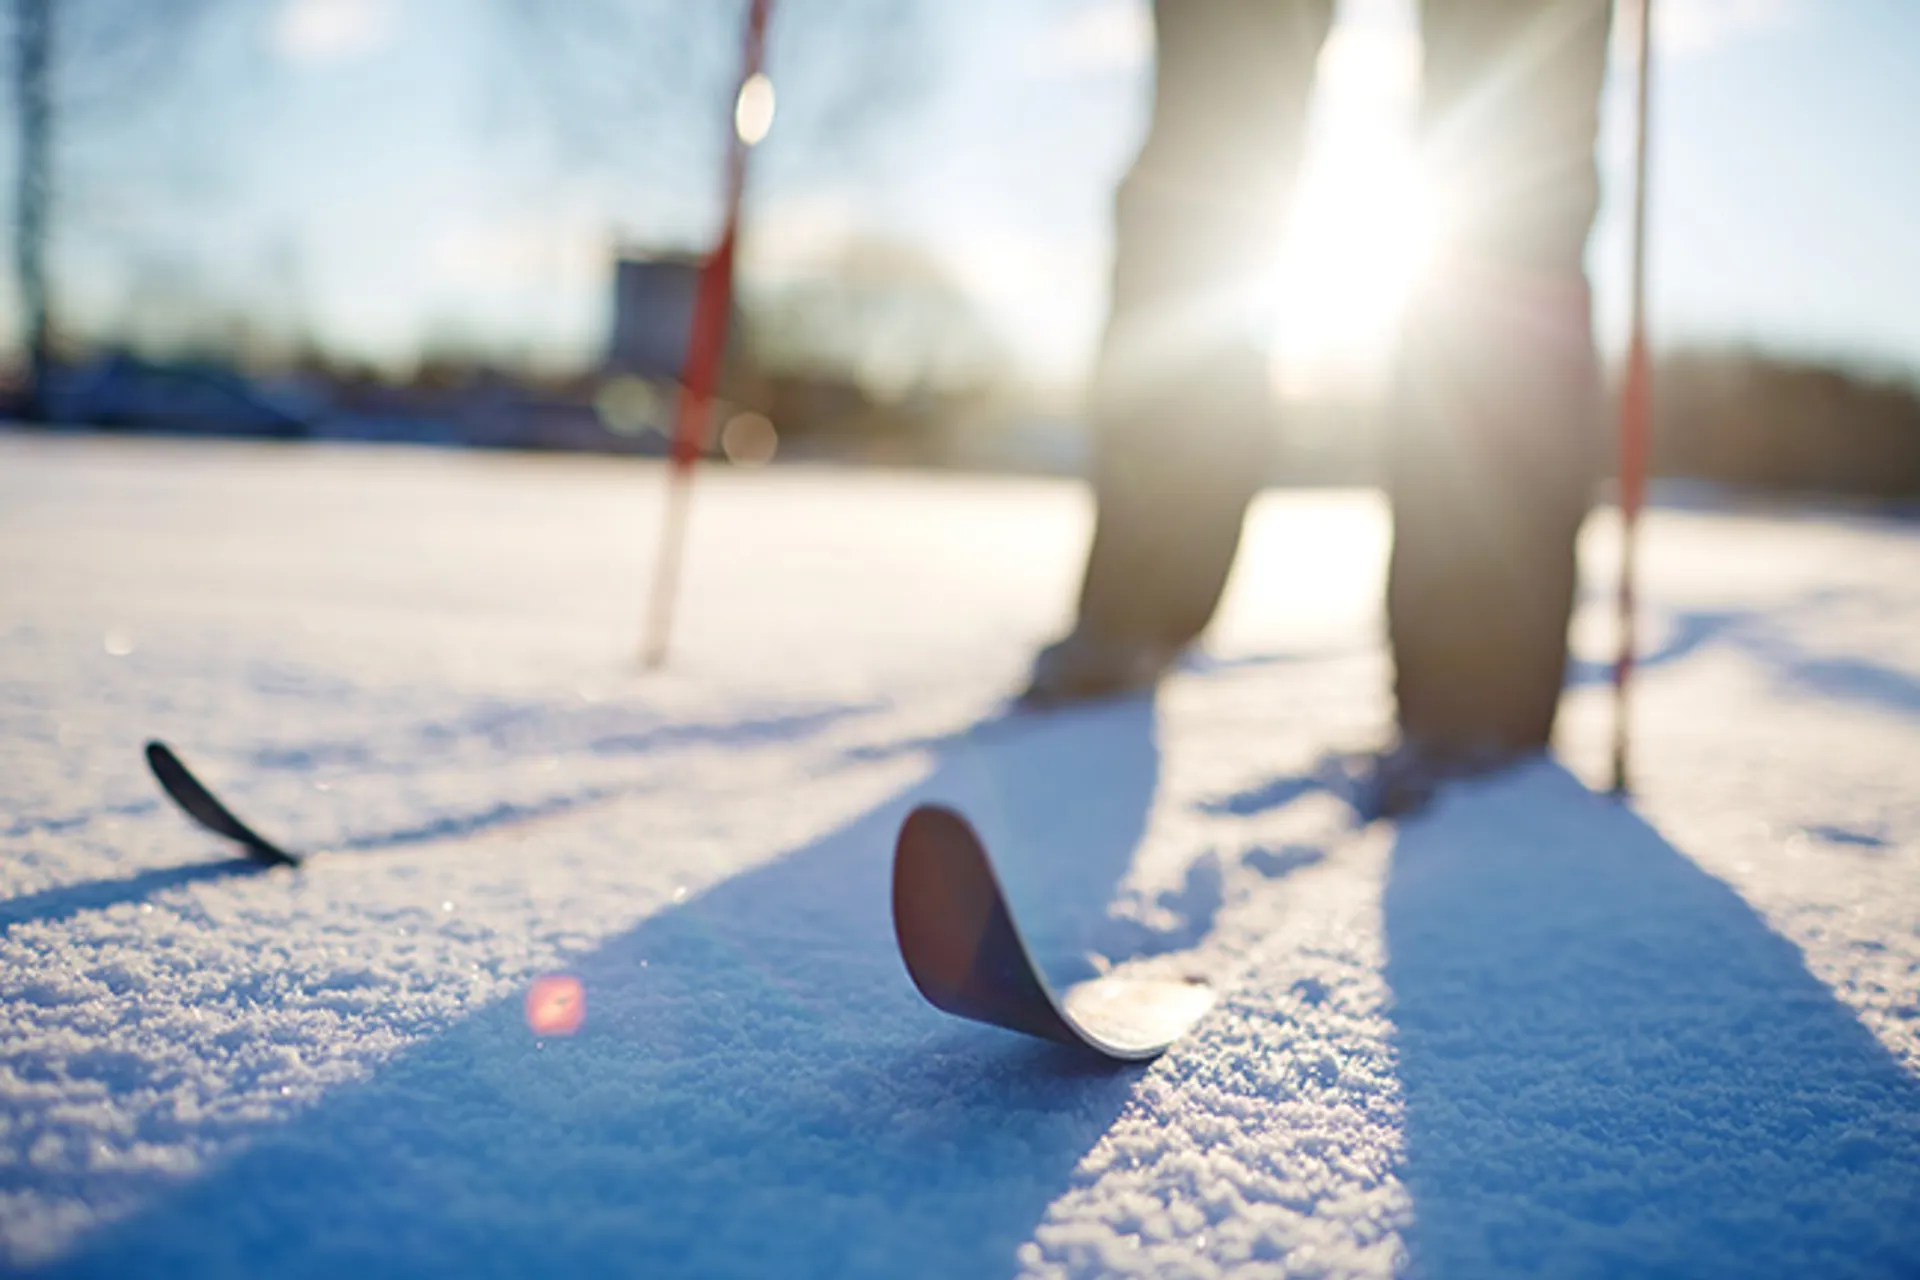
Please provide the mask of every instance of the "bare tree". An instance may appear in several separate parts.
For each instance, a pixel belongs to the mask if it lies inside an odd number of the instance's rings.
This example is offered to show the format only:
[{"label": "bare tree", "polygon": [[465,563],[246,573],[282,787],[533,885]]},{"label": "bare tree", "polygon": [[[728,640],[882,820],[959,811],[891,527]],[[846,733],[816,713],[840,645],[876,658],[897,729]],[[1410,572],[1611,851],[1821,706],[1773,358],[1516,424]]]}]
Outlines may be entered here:
[{"label": "bare tree", "polygon": [[[688,4],[681,0],[572,0],[562,7],[540,0],[501,0],[507,65],[534,99],[537,119],[566,174],[594,173],[635,188],[707,180],[710,161],[715,185],[726,110],[739,57],[742,4]],[[764,154],[755,160],[756,184],[797,169],[870,164],[892,139],[890,127],[926,81],[930,0],[777,0],[769,40],[769,67],[779,95],[776,122]]]},{"label": "bare tree", "polygon": [[51,73],[53,34],[53,0],[16,0],[16,109],[19,128],[14,245],[23,323],[22,332],[28,363],[28,387],[23,409],[30,421],[45,418],[44,389],[51,356],[51,333],[46,268],[53,132]]},{"label": "bare tree", "polygon": [[129,93],[151,93],[217,0],[14,0],[16,161],[14,249],[28,381],[21,409],[31,421],[45,418],[47,379],[53,362],[57,318],[49,272],[49,249],[61,206],[57,144],[65,145],[91,115],[125,104]]},{"label": "bare tree", "polygon": [[810,278],[792,281],[767,291],[746,314],[754,362],[763,372],[824,374],[852,379],[876,402],[897,402],[915,395],[940,396],[982,391],[1008,382],[1012,360],[984,316],[936,259],[919,245],[879,235],[862,235],[843,246]]}]

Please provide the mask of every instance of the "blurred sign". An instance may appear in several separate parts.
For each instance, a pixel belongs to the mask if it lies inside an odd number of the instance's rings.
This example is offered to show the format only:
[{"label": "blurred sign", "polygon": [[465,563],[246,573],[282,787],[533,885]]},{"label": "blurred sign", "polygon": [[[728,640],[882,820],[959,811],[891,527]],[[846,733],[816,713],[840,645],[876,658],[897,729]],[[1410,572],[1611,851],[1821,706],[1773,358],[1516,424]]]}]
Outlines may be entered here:
[{"label": "blurred sign", "polygon": [[678,378],[684,363],[701,260],[695,255],[669,254],[656,256],[628,256],[616,261],[614,319],[605,366],[610,371],[659,378]]}]

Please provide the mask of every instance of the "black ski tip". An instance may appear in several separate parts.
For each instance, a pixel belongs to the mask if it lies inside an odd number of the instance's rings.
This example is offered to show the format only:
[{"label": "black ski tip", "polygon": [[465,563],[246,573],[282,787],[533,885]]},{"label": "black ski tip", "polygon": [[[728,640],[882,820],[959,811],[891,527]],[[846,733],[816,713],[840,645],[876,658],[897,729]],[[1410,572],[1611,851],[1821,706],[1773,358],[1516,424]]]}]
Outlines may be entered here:
[{"label": "black ski tip", "polygon": [[953,1015],[1073,1045],[1081,1040],[1065,1022],[1025,949],[978,837],[962,815],[942,806],[924,805],[913,810],[902,825],[896,844],[892,889],[893,924],[902,958],[914,983],[930,1003]]},{"label": "black ski tip", "polygon": [[950,1014],[1093,1052],[1115,1062],[1140,1062],[1157,1056],[1194,1025],[1213,1003],[1212,989],[1200,984],[1111,976],[1076,985],[1060,1001],[1046,982],[1022,939],[982,843],[963,815],[942,806],[922,805],[907,815],[896,844],[892,893],[895,933],[909,976],[929,1002]]},{"label": "black ski tip", "polygon": [[300,866],[301,858],[265,839],[238,818],[210,792],[163,741],[149,740],[144,749],[147,765],[162,789],[185,814],[205,829],[240,844],[255,861],[270,866]]}]

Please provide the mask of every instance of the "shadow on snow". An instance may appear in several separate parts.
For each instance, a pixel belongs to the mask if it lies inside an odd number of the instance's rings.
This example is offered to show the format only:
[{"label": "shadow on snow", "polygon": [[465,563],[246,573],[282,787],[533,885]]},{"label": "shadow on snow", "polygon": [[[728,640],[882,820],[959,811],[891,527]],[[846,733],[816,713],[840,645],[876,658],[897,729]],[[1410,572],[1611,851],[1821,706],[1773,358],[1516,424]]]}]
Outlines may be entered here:
[{"label": "shadow on snow", "polygon": [[[1813,655],[1767,623],[1766,614],[1725,611],[1682,611],[1674,614],[1663,642],[1636,658],[1636,670],[1644,673],[1681,662],[1716,644],[1730,644],[1767,669],[1783,688],[1817,697],[1920,718],[1920,676],[1860,657]],[[1306,772],[1268,778],[1241,790],[1197,802],[1196,810],[1214,816],[1248,817],[1282,808],[1307,794],[1322,790],[1344,795],[1352,789],[1340,758],[1330,754]],[[1613,678],[1613,663],[1570,657],[1565,682],[1568,689],[1608,684]],[[1817,593],[1802,603],[1801,608],[1817,607],[1832,598],[1834,593]]]},{"label": "shadow on snow", "polygon": [[[396,1059],[47,1269],[68,1275],[538,1273],[973,1275],[1002,1273],[1127,1101],[1139,1075],[937,1015],[911,992],[888,929],[887,866],[895,827],[912,802],[943,798],[974,815],[1052,972],[1070,977],[1138,846],[1159,774],[1151,705],[1139,700],[947,741],[931,778],[817,841],[646,921],[577,962],[589,1019],[574,1039],[535,1041],[515,999],[492,1007]],[[1920,1271],[1920,1087],[1749,907],[1632,813],[1544,763],[1512,779],[1459,793],[1399,832],[1383,905],[1406,1143],[1400,1173],[1415,1206],[1409,1241],[1416,1273],[1446,1279],[1504,1275],[1903,1275]]]},{"label": "shadow on snow", "polygon": [[1413,1255],[1420,1273],[1441,1278],[1509,1275],[1912,1275],[1920,1272],[1920,1086],[1732,889],[1704,872],[1629,809],[1589,792],[1558,766],[1540,764],[1521,777],[1455,796],[1399,832],[1383,904],[1407,1143],[1402,1175],[1414,1201]]},{"label": "shadow on snow", "polygon": [[[282,843],[303,855],[379,852],[418,844],[444,842],[572,814],[654,790],[654,781],[593,786],[522,801],[499,801],[482,809],[438,815],[426,821],[395,828],[344,835],[314,845],[301,840]],[[141,901],[182,885],[271,870],[258,862],[243,858],[144,870],[128,875],[71,884],[0,900],[0,935],[19,924],[60,922],[84,911]],[[751,746],[796,740],[872,711],[871,706],[847,706],[720,724],[669,725],[594,738],[586,748],[597,754],[642,753],[694,746]],[[101,817],[145,814],[162,806],[158,799],[144,799],[67,817],[19,819],[0,838],[9,838],[32,832],[63,832],[81,827]],[[307,747],[253,753],[253,764],[268,768],[309,768],[325,754]],[[504,720],[537,720],[539,704],[516,704],[496,714]],[[195,829],[195,834],[217,848],[231,848],[228,841]],[[270,831],[270,839],[283,840],[281,832]]]},{"label": "shadow on snow", "polygon": [[[1766,612],[1684,611],[1674,614],[1668,634],[1659,647],[1637,657],[1636,668],[1648,670],[1676,663],[1716,643],[1728,643],[1768,670],[1784,688],[1839,702],[1847,702],[1911,717],[1920,716],[1920,676],[1864,658],[1813,654],[1770,623]],[[1570,687],[1608,684],[1613,678],[1613,663],[1575,659],[1569,663],[1567,682]],[[1811,595],[1796,607],[1803,611],[1815,610],[1837,598],[1839,593],[1823,592]]]},{"label": "shadow on snow", "polygon": [[267,872],[268,868],[249,858],[239,857],[204,863],[154,868],[124,876],[57,887],[0,901],[0,935],[19,924],[60,922],[83,912],[146,899],[168,890],[196,883]]},{"label": "shadow on snow", "polygon": [[1142,700],[1035,720],[1030,731],[949,744],[930,779],[817,841],[643,922],[573,965],[586,990],[587,1023],[574,1039],[536,1041],[516,997],[406,1052],[126,1222],[103,1230],[47,1270],[54,1274],[426,1274],[977,1275],[1005,1272],[1081,1159],[1126,1104],[1139,1069],[1114,1071],[1063,1050],[945,1018],[919,1000],[897,958],[889,922],[888,881],[893,834],[911,803],[942,798],[972,813],[1007,871],[1007,889],[1031,924],[1037,952],[1062,963],[1095,931],[1141,837],[1159,773],[1151,703]]}]

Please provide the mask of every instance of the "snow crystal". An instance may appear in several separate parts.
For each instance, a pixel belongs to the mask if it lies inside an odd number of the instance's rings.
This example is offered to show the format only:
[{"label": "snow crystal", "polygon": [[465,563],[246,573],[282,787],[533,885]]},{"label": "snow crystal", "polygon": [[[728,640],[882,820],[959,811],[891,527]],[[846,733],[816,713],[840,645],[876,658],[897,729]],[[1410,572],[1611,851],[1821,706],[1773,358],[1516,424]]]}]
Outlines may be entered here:
[{"label": "snow crystal", "polygon": [[[0,437],[0,1265],[46,1274],[1312,1275],[1898,1275],[1920,1270],[1920,536],[1910,526],[1851,515],[1656,509],[1647,527],[1648,621],[1633,806],[1591,792],[1604,756],[1608,517],[1595,517],[1561,759],[1451,792],[1419,820],[1355,829],[1322,758],[1378,734],[1387,708],[1377,609],[1387,525],[1371,494],[1269,494],[1256,509],[1225,617],[1158,697],[1027,719],[1003,714],[1028,652],[1063,623],[1088,525],[1085,501],[1064,484],[790,468],[702,475],[674,663],[644,676],[632,652],[660,476],[648,463]],[[934,1012],[915,995],[892,948],[886,870],[899,817],[926,798],[972,815],[1050,972],[1062,982],[1103,969],[1205,976],[1222,997],[1194,1034],[1152,1065],[1117,1069]],[[171,740],[250,823],[316,856],[300,870],[254,867],[159,803],[138,754],[148,736]]]}]

